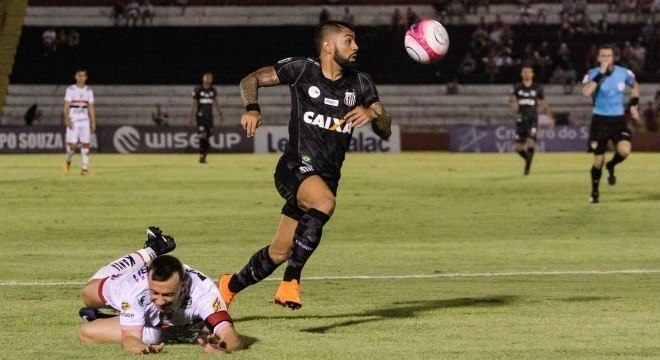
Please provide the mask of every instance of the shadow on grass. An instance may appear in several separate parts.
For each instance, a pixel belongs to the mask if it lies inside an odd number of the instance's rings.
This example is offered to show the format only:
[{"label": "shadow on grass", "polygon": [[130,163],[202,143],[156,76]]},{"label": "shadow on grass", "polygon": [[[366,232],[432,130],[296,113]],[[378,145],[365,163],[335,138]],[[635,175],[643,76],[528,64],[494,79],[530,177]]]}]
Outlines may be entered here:
[{"label": "shadow on grass", "polygon": [[[485,307],[504,306],[513,303],[516,297],[510,296],[493,296],[495,297],[464,298],[424,301],[396,302],[389,307],[382,308],[356,313],[329,315],[303,316],[295,317],[298,319],[332,319],[351,318],[351,320],[340,321],[324,326],[307,328],[301,329],[301,331],[313,333],[323,333],[332,329],[379,321],[402,318],[412,318],[419,315],[424,312],[440,309],[463,307]],[[247,317],[236,319],[237,322],[241,322],[264,319],[265,318],[271,319],[284,318],[291,319],[291,316],[284,316],[266,317],[260,316],[258,317]]]}]

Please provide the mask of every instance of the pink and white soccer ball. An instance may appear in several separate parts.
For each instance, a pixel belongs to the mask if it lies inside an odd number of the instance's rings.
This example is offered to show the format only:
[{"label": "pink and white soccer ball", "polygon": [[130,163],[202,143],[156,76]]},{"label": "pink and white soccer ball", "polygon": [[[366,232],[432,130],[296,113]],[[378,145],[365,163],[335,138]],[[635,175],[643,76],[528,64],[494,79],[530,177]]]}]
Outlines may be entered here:
[{"label": "pink and white soccer ball", "polygon": [[406,32],[404,40],[406,51],[413,60],[419,63],[426,64],[430,64],[441,60],[447,53],[449,46],[449,37],[447,32],[443,25],[434,20],[426,19],[413,24]]}]

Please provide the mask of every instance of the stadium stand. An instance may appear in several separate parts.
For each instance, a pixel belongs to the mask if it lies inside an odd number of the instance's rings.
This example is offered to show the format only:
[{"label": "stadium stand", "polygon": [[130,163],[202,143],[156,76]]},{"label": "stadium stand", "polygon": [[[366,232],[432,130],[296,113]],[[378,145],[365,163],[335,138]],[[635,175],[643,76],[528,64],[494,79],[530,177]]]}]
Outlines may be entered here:
[{"label": "stadium stand", "polygon": [[[385,85],[379,87],[381,99],[398,124],[404,131],[419,132],[443,130],[455,124],[490,125],[511,125],[514,115],[507,102],[510,85],[460,85],[460,95],[446,95],[444,85]],[[162,104],[164,109],[169,113],[170,125],[185,125],[190,107],[190,95],[192,86],[180,85],[173,86],[161,85],[95,85],[94,89],[97,100],[96,109],[100,125],[153,125],[151,114],[156,104]],[[22,125],[22,117],[26,109],[38,98],[38,103],[43,112],[42,124],[59,124],[64,92],[66,85],[10,85],[3,125]],[[556,85],[548,85],[545,90],[552,109],[555,113],[568,113],[572,124],[588,124],[591,107],[589,101],[578,94],[568,95],[563,93],[563,87]],[[265,123],[271,125],[284,125],[288,122],[290,98],[287,87],[266,88],[260,95],[260,102],[265,118]],[[239,119],[244,109],[237,86],[218,86],[222,106],[226,119]],[[655,91],[660,90],[660,85],[645,85],[646,94],[641,101],[650,100]]]},{"label": "stadium stand", "polygon": [[[36,101],[43,112],[43,124],[58,124],[65,86],[73,82],[72,74],[79,65],[90,69],[90,83],[96,92],[100,124],[152,124],[150,114],[157,102],[170,114],[171,124],[183,124],[190,107],[190,92],[204,70],[214,71],[227,119],[237,119],[243,111],[236,84],[248,72],[286,56],[314,54],[310,41],[300,41],[298,34],[311,34],[321,8],[325,7],[338,16],[347,4],[329,5],[323,1],[307,1],[311,5],[289,10],[291,3],[285,0],[261,1],[219,1],[192,0],[183,17],[179,8],[167,5],[174,1],[151,0],[157,7],[154,26],[140,27],[113,26],[108,4],[99,0],[31,0],[11,80],[5,113],[0,125],[19,125],[28,106]],[[435,17],[434,1],[350,1],[359,29],[360,61],[375,79],[384,103],[405,131],[435,131],[456,123],[481,124],[511,124],[512,114],[506,102],[512,82],[518,80],[517,66],[492,81],[482,76],[460,79],[459,95],[446,95],[445,84],[456,77],[456,69],[461,58],[469,49],[471,36],[479,20],[477,15],[469,15],[465,24],[448,26],[452,41],[450,54],[438,64],[423,67],[409,60],[398,38],[393,40],[389,27],[392,12],[409,4],[422,17]],[[513,22],[512,28],[516,36],[513,51],[520,55],[526,45],[556,39],[559,19],[557,3],[531,2],[551,9],[546,24],[521,25]],[[557,113],[569,114],[571,123],[583,124],[588,121],[590,105],[579,93],[579,85],[573,94],[565,94],[560,85],[547,85],[547,73],[538,76],[545,85],[551,107]],[[69,29],[76,26],[82,38],[78,53],[45,58],[40,53],[41,34],[48,26]],[[583,72],[584,52],[589,44],[611,39],[614,34],[619,41],[637,38],[641,24],[612,24],[613,32],[576,39],[574,48],[581,50],[574,59],[578,64],[578,81]],[[267,89],[259,99],[272,124],[283,124],[287,122],[289,98],[286,88]],[[489,20],[498,15],[513,19],[519,15],[516,1],[491,1]],[[642,102],[650,99],[659,86],[650,84],[643,77],[644,89]],[[607,11],[607,2],[589,3],[591,13]],[[245,51],[246,42],[255,51]]]},{"label": "stadium stand", "polygon": [[23,21],[27,6],[27,0],[9,0],[0,2],[0,54],[3,54],[0,57],[0,117],[2,117],[9,79],[14,63],[15,55],[21,32]]}]

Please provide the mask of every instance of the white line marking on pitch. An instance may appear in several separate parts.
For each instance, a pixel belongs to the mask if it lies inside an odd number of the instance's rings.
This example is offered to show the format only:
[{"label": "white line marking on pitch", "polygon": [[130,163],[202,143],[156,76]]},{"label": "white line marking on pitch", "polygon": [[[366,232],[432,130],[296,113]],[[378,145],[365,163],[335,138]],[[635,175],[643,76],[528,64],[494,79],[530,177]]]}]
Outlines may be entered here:
[{"label": "white line marking on pitch", "polygon": [[[527,276],[543,276],[566,275],[601,275],[634,274],[653,274],[660,273],[660,269],[626,269],[622,270],[614,270],[554,271],[534,271],[512,272],[461,273],[422,274],[416,275],[376,275],[372,276],[368,275],[360,276],[316,276],[304,277],[304,280],[370,280],[377,279],[381,280],[394,279],[417,279],[440,278],[459,278],[482,277],[504,277]],[[0,286],[5,286],[9,287],[16,286],[63,286],[84,285],[86,282],[72,281],[66,281],[62,282],[52,281],[1,281]],[[268,278],[263,281],[278,281],[281,279],[275,278]]]}]

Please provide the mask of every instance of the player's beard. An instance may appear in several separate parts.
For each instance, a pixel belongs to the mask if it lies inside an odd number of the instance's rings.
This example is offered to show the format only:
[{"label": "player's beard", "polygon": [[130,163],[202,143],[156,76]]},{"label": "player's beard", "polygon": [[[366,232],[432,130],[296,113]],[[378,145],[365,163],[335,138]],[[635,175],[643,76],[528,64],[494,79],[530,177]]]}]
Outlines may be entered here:
[{"label": "player's beard", "polygon": [[335,53],[334,56],[334,61],[343,69],[354,70],[356,67],[356,61],[351,61],[349,56],[349,58],[341,56],[339,53]]}]

